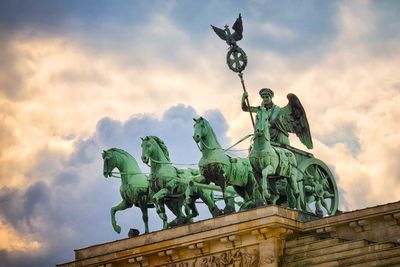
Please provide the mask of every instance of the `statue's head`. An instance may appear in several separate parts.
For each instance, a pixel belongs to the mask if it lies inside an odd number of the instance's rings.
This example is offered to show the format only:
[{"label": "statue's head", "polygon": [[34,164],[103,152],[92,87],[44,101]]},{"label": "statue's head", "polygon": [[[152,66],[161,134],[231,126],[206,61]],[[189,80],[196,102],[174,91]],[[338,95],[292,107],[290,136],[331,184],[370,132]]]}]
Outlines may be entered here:
[{"label": "statue's head", "polygon": [[263,100],[263,104],[267,104],[267,105],[271,103],[272,101],[272,99],[274,95],[273,91],[269,88],[262,88],[259,92],[260,95]]},{"label": "statue's head", "polygon": [[259,92],[260,96],[263,98],[267,96],[271,97],[271,99],[274,95],[274,92],[269,88],[262,88]]}]

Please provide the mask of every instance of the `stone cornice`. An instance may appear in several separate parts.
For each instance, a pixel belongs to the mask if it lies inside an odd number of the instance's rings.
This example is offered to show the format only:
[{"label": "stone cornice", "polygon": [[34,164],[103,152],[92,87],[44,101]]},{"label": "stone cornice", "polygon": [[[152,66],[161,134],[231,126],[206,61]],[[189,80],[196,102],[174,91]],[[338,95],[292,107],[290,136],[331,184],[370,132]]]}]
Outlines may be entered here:
[{"label": "stone cornice", "polygon": [[[388,204],[344,213],[339,215],[311,220],[311,215],[276,206],[263,207],[252,210],[214,218],[187,225],[102,244],[75,250],[75,261],[60,265],[60,267],[93,266],[123,266],[127,265],[140,267],[149,266],[169,266],[176,263],[192,262],[197,259],[213,259],[217,257],[226,257],[222,254],[230,253],[230,257],[236,253],[246,254],[246,257],[258,257],[265,262],[272,261],[275,265],[281,259],[286,237],[290,235],[299,236],[312,234],[344,238],[348,240],[364,239],[379,242],[383,240],[395,242],[399,242],[400,232],[400,202]],[[269,253],[260,253],[266,249]],[[257,255],[253,251],[260,251]]]}]

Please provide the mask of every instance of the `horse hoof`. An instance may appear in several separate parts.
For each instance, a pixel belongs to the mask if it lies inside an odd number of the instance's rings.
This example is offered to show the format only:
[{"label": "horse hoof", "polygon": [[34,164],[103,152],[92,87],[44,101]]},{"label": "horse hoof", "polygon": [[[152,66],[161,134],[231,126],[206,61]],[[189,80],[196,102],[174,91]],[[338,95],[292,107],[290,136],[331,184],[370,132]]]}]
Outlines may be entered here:
[{"label": "horse hoof", "polygon": [[222,215],[224,214],[222,210],[221,210],[217,207],[215,207],[211,212],[211,213],[213,217],[217,217]]},{"label": "horse hoof", "polygon": [[262,200],[256,200],[255,205],[257,207],[266,206],[267,204],[267,202]]},{"label": "horse hoof", "polygon": [[226,215],[231,214],[235,212],[235,209],[232,207],[225,207],[223,211],[223,214]]},{"label": "horse hoof", "polygon": [[180,226],[186,224],[190,221],[190,219],[183,217],[181,218],[177,218],[172,221],[169,223],[168,224],[169,227],[173,227]]},{"label": "horse hoof", "polygon": [[128,237],[131,237],[129,238],[137,236],[141,233],[140,232],[138,229],[135,229],[131,228],[128,233]]},{"label": "horse hoof", "polygon": [[121,231],[121,227],[118,225],[117,224],[114,228],[115,232],[117,232],[119,235]]},{"label": "horse hoof", "polygon": [[323,210],[321,209],[316,209],[315,213],[317,216],[322,218],[323,216]]}]

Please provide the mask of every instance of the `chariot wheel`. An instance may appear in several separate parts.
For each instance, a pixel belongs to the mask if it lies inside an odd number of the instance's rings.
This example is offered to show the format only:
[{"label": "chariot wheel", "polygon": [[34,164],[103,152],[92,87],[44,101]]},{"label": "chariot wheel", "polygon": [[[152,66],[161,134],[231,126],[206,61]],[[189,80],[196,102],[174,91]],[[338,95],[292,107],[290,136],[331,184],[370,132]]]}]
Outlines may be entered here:
[{"label": "chariot wheel", "polygon": [[298,165],[298,169],[300,170],[302,178],[299,184],[300,190],[302,193],[300,193],[302,209],[313,213],[320,217],[328,215],[335,215],[337,211],[339,199],[337,187],[334,176],[326,164],[320,160],[315,158],[310,158],[303,161]]},{"label": "chariot wheel", "polygon": [[235,72],[242,72],[245,68],[247,64],[247,57],[245,53],[240,47],[236,46],[233,46],[228,52],[226,58],[227,64],[230,69]]}]

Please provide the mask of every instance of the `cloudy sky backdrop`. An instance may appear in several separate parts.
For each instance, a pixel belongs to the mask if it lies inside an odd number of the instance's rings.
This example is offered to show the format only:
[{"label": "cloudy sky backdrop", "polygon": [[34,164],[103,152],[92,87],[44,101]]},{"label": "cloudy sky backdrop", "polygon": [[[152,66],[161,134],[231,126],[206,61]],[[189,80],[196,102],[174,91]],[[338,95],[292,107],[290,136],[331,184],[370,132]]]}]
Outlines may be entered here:
[{"label": "cloudy sky backdrop", "polygon": [[[244,37],[240,44],[247,52],[249,60],[245,78],[252,104],[259,104],[258,89],[270,86],[275,92],[274,102],[282,107],[287,104],[286,95],[291,92],[298,96],[307,112],[315,147],[311,152],[330,166],[336,177],[341,194],[340,210],[347,211],[399,200],[400,192],[400,107],[400,3],[396,1],[104,1],[29,1],[2,0],[0,6],[0,266],[47,266],[73,260],[73,249],[123,238],[131,227],[143,230],[140,210],[135,208],[119,213],[117,218],[123,229],[121,235],[115,234],[110,224],[109,208],[120,201],[119,180],[103,178],[101,151],[113,147],[125,149],[140,161],[140,135],[158,135],[167,143],[173,162],[196,163],[201,156],[192,138],[192,118],[202,115],[211,121],[224,148],[252,131],[249,115],[240,110],[241,86],[238,78],[225,64],[226,44],[212,32],[209,24],[220,26],[233,23],[240,11],[244,22]],[[161,222],[151,210],[151,231],[160,230]],[[295,137],[291,137],[292,144],[306,150]],[[246,142],[237,148],[247,148],[250,143]],[[147,172],[148,168],[141,163],[142,171]],[[205,212],[202,218],[210,216]]]}]

